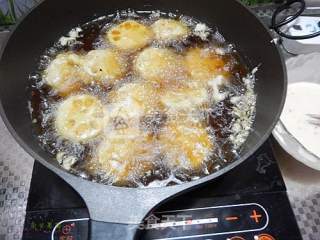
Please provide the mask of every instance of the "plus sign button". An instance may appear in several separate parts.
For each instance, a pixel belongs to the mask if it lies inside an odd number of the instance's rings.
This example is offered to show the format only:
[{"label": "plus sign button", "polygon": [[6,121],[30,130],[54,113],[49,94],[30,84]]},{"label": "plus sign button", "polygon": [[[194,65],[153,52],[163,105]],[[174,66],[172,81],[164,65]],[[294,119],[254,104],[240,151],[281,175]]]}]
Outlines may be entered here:
[{"label": "plus sign button", "polygon": [[250,218],[254,221],[256,222],[254,223],[259,223],[261,218],[262,218],[262,215],[260,214],[255,210],[253,210],[251,216],[250,214]]}]

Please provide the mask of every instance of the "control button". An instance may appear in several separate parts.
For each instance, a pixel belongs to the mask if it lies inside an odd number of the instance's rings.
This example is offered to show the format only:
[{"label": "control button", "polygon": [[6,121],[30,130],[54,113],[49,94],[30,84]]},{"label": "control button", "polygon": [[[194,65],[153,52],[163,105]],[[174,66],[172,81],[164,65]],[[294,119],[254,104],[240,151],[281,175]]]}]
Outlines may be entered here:
[{"label": "control button", "polygon": [[254,237],[254,240],[274,240],[276,239],[271,236],[272,235],[266,234],[261,234],[259,235]]},{"label": "control button", "polygon": [[263,216],[260,214],[258,214],[256,210],[253,210],[252,213],[252,215],[250,215],[251,220],[252,219],[257,223],[261,222],[260,221],[260,218]]},{"label": "control button", "polygon": [[235,216],[229,216],[224,218],[226,219],[224,220],[229,221],[235,221],[239,220],[239,217]]},{"label": "control button", "polygon": [[230,239],[226,239],[229,240],[246,240],[244,238],[237,236],[233,237]]},{"label": "control button", "polygon": [[65,225],[62,229],[62,233],[66,235],[70,233],[71,231],[71,226],[69,225]]}]

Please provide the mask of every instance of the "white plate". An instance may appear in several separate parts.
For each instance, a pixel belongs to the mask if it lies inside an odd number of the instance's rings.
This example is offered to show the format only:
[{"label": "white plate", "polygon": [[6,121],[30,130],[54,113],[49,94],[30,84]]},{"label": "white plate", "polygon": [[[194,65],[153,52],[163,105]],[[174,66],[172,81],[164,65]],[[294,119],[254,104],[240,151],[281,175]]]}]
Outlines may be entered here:
[{"label": "white plate", "polygon": [[[290,59],[286,62],[288,75],[288,83],[289,85],[293,83],[302,82],[320,83],[320,53],[312,53],[314,54],[302,55]],[[283,123],[280,120],[273,131],[273,135],[279,143],[283,149],[287,152],[297,160],[312,168],[320,171],[320,158],[306,149],[296,138],[289,133]]]}]

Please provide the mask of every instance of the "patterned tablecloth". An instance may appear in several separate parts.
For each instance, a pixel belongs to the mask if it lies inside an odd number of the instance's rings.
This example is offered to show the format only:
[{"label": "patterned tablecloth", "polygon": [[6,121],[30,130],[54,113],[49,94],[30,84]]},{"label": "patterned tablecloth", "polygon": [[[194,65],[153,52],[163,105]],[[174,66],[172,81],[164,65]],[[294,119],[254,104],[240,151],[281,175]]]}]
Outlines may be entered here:
[{"label": "patterned tablecloth", "polygon": [[[22,231],[32,170],[33,160],[15,141],[6,129],[2,120],[0,118],[0,240],[5,240],[20,239],[22,235]],[[304,240],[320,240],[320,173],[301,164],[284,152],[277,143],[274,143],[274,149],[288,189],[288,194],[300,228]],[[268,11],[259,11],[260,16],[265,17],[271,16]]]},{"label": "patterned tablecloth", "polygon": [[6,129],[2,120],[0,118],[0,240],[4,240],[21,239],[25,213],[32,171],[33,163],[34,160],[18,145]]}]

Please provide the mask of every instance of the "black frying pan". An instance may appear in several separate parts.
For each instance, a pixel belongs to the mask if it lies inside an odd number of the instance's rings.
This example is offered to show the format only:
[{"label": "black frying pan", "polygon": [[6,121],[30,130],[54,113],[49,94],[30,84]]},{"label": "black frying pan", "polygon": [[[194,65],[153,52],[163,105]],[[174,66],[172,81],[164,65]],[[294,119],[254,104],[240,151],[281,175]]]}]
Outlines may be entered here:
[{"label": "black frying pan", "polygon": [[[76,190],[84,200],[89,210],[91,221],[91,235],[93,239],[128,239],[133,238],[133,228],[127,228],[128,224],[139,224],[148,212],[161,202],[185,191],[197,187],[222,175],[238,165],[250,156],[267,139],[279,117],[284,101],[286,89],[286,72],[279,52],[266,28],[250,11],[236,0],[194,0],[111,0],[107,1],[97,0],[84,1],[74,0],[46,0],[33,10],[14,30],[2,50],[0,73],[1,82],[0,86],[1,114],[11,133],[26,151],[48,168],[60,176]],[[252,68],[261,65],[256,75],[257,79],[255,90],[258,96],[257,101],[257,110],[254,128],[244,146],[240,159],[212,174],[198,180],[180,185],[160,188],[139,189],[115,187],[94,183],[72,175],[61,168],[54,157],[46,152],[39,146],[37,138],[33,133],[27,104],[30,97],[28,75],[36,70],[40,55],[56,41],[58,37],[67,33],[71,28],[91,20],[95,17],[113,13],[117,10],[129,8],[139,10],[160,10],[166,12],[178,10],[182,13],[196,18],[210,26],[217,26],[219,30],[228,41],[235,44],[240,54],[245,57],[246,64]],[[102,226],[101,221],[110,223],[101,236],[96,235],[96,229]]]}]

